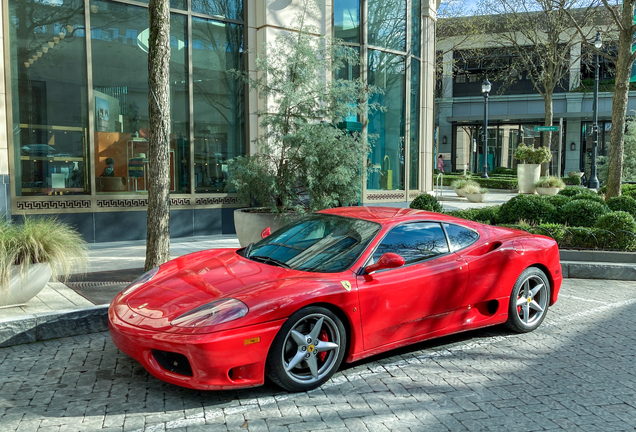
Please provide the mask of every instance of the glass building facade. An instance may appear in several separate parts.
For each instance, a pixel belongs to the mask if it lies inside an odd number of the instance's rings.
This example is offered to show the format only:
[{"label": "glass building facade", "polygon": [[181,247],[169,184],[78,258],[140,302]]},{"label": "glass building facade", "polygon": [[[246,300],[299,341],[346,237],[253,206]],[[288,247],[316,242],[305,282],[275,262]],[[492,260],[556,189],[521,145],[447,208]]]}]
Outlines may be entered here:
[{"label": "glass building facade", "polygon": [[[131,211],[145,212],[148,177],[148,97],[148,15],[147,0],[6,0],[3,11],[5,48],[3,65],[7,88],[8,165],[11,188],[11,210],[14,215],[92,213]],[[294,11],[272,10],[260,17],[254,4],[246,0],[171,0],[170,43],[170,173],[171,205],[174,210],[228,209],[242,206],[226,188],[228,180],[227,160],[255,151],[253,140],[258,136],[257,101],[229,70],[247,70],[260,40],[267,40]],[[360,64],[340,71],[342,79],[360,77],[383,91],[372,100],[384,108],[355,119],[373,141],[366,177],[361,177],[362,202],[382,200],[408,200],[408,192],[421,190],[422,123],[421,116],[425,45],[434,43],[423,36],[422,0],[337,0],[324,8],[323,27],[360,52]]]}]

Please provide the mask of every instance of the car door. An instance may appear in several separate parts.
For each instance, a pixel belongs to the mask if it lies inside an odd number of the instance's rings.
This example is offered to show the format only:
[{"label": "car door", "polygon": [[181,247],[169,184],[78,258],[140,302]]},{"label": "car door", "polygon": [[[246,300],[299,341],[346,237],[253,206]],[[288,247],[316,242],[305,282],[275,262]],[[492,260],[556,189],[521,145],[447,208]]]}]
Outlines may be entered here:
[{"label": "car door", "polygon": [[460,306],[464,293],[468,276],[466,263],[451,252],[445,235],[440,224],[435,222],[416,222],[403,224],[395,227],[383,238],[366,265],[374,263],[385,253],[390,252],[397,253],[405,259],[405,265],[399,268],[382,270],[370,274],[360,274],[357,279],[365,350],[406,339],[443,328],[448,325],[455,310]]}]

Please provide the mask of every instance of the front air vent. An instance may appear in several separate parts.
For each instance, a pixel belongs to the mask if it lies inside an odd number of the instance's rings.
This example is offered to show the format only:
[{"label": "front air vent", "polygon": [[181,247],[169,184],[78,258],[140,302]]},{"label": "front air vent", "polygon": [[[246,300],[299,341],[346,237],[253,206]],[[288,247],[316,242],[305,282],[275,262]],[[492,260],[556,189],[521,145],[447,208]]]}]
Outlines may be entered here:
[{"label": "front air vent", "polygon": [[186,376],[193,376],[191,366],[186,356],[178,353],[152,349],[152,354],[161,367],[170,372]]}]

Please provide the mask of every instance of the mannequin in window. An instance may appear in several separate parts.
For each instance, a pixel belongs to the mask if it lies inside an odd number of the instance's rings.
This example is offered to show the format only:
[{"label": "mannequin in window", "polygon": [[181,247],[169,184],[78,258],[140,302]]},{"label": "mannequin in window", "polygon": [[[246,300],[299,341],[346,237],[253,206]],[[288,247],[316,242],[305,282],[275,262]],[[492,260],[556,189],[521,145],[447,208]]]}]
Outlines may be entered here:
[{"label": "mannequin in window", "polygon": [[105,162],[106,166],[103,171],[100,177],[114,177],[114,160],[111,158],[107,158]]}]

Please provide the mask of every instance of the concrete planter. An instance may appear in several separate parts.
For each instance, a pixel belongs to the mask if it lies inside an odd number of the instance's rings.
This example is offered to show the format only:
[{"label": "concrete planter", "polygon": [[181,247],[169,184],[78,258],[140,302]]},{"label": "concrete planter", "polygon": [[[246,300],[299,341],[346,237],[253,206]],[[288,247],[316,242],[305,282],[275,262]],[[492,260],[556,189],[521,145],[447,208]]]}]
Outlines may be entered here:
[{"label": "concrete planter", "polygon": [[262,208],[246,208],[244,209],[238,209],[234,211],[234,223],[237,236],[241,247],[245,247],[253,242],[255,243],[261,240],[261,233],[265,228],[270,227],[272,233],[291,222],[296,220],[301,216],[294,214],[274,214],[267,212]]},{"label": "concrete planter", "polygon": [[47,284],[51,278],[52,270],[48,263],[30,265],[27,273],[21,276],[19,266],[12,266],[9,283],[8,287],[0,287],[0,308],[23,305],[38,294]]},{"label": "concrete planter", "polygon": [[475,194],[466,194],[466,197],[470,202],[479,203],[483,202],[486,194],[482,194],[479,193]]},{"label": "concrete planter", "polygon": [[457,196],[462,197],[466,197],[466,193],[463,189],[459,189],[455,188],[454,190]]},{"label": "concrete planter", "polygon": [[549,196],[556,195],[560,190],[560,188],[555,187],[553,188],[537,187],[536,190],[539,195],[545,195]]},{"label": "concrete planter", "polygon": [[534,184],[539,180],[541,171],[541,164],[518,164],[517,169],[518,180],[519,188],[519,193],[530,194],[536,193],[536,188],[535,190]]}]

